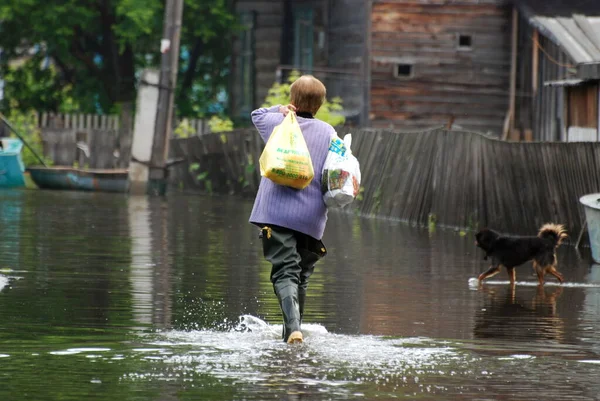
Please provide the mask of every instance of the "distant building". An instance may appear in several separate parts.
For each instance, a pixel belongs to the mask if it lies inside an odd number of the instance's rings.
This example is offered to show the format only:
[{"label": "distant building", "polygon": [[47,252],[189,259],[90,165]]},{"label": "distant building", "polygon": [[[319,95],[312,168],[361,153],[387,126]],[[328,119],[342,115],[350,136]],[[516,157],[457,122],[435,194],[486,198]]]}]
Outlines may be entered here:
[{"label": "distant building", "polygon": [[312,73],[326,82],[329,96],[341,96],[344,100],[345,112],[349,122],[356,125],[410,130],[445,125],[477,131],[515,140],[566,140],[570,137],[590,137],[592,128],[598,130],[597,80],[600,76],[597,65],[600,61],[596,17],[600,17],[600,1],[578,0],[424,0],[417,2],[408,0],[237,0],[235,7],[247,28],[234,43],[230,99],[233,116],[244,116],[262,103],[270,86],[294,68],[304,73]]},{"label": "distant building", "polygon": [[513,124],[514,128],[510,136],[515,140],[571,141],[598,141],[599,116],[600,44],[600,1],[580,0],[561,1],[555,0],[521,0],[517,2],[518,20],[518,31],[515,78],[516,82],[515,101]]}]

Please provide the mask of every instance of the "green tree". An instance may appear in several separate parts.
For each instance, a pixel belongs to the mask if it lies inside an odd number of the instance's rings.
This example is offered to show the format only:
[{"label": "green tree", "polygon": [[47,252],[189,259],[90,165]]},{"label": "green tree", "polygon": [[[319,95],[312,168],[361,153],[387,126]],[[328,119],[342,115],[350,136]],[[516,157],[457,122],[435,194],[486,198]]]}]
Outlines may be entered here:
[{"label": "green tree", "polygon": [[[296,71],[292,71],[287,81],[281,84],[275,83],[269,90],[268,94],[262,107],[267,107],[280,104],[281,105],[286,105],[290,103],[290,88],[292,83],[299,78],[300,74]],[[343,111],[342,98],[336,97],[330,100],[326,99],[324,103],[319,110],[315,117],[328,123],[333,126],[339,126],[344,124],[345,118],[341,112]]]},{"label": "green tree", "polygon": [[242,27],[231,12],[231,0],[216,0],[208,1],[186,0],[183,19],[182,36],[182,54],[178,84],[177,102],[178,114],[187,117],[203,117],[214,112],[224,112],[213,107],[220,103],[216,96],[227,89],[230,70],[229,66],[233,35]]},{"label": "green tree", "polygon": [[[164,0],[3,0],[0,4],[0,49],[4,50],[0,62],[0,75],[6,80],[4,109],[8,108],[9,99],[21,110],[35,109],[49,111],[64,111],[74,107],[82,112],[116,113],[124,107],[131,111],[137,92],[137,78],[142,68],[160,66],[159,44],[163,28]],[[191,117],[204,115],[209,105],[226,85],[228,70],[229,44],[236,25],[234,16],[229,12],[231,6],[228,0],[199,1],[185,0],[181,42],[182,56],[177,98],[179,114]]]},{"label": "green tree", "polygon": [[33,110],[49,110],[67,113],[80,110],[79,104],[73,100],[71,95],[73,84],[62,85],[56,66],[50,65],[46,68],[38,68],[44,61],[41,54],[36,54],[29,60],[21,65],[8,65],[4,70],[3,78],[8,94],[4,99],[4,109]]},{"label": "green tree", "polygon": [[[161,2],[153,0],[100,0],[92,2],[83,0],[4,0],[0,6],[0,46],[4,52],[2,70],[6,71],[15,60],[22,60],[29,69],[47,69],[38,57],[28,57],[34,49],[41,55],[47,55],[60,73],[46,79],[51,87],[71,85],[71,96],[85,101],[80,103],[81,111],[90,112],[94,111],[109,112],[117,110],[119,104],[132,104],[136,96],[135,81],[136,65],[143,63],[143,58],[158,42],[161,23]],[[21,95],[15,88],[7,85],[6,96],[22,102]],[[45,109],[56,106],[51,101]],[[35,88],[30,88],[35,93]]]}]

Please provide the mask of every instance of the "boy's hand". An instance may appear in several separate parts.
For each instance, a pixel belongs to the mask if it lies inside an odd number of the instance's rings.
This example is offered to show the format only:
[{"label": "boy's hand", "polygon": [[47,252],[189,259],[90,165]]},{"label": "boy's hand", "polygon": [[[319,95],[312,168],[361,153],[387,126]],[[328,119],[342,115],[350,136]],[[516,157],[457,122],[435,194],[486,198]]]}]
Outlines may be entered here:
[{"label": "boy's hand", "polygon": [[291,111],[296,112],[296,108],[294,105],[290,104],[286,106],[280,106],[279,110],[285,117]]}]

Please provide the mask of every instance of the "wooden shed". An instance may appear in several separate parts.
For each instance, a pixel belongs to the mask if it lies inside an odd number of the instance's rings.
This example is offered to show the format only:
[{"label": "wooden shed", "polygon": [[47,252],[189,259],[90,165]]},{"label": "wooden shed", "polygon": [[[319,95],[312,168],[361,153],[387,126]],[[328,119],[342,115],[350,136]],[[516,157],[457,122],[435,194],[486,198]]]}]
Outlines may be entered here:
[{"label": "wooden shed", "polygon": [[252,109],[262,104],[272,83],[285,79],[291,69],[314,74],[326,83],[329,97],[343,97],[347,122],[355,125],[412,130],[444,125],[486,133],[512,140],[588,140],[598,137],[599,118],[598,107],[600,68],[600,0],[396,0],[237,0],[235,7],[246,26],[236,42],[232,59],[231,109],[234,116],[247,117]]},{"label": "wooden shed", "polygon": [[504,0],[237,0],[235,8],[248,27],[235,43],[232,67],[231,108],[234,115],[242,116],[263,102],[269,87],[293,68],[315,75],[326,82],[329,96],[340,96],[344,100],[345,112],[349,122],[364,126],[416,129],[454,122],[454,126],[500,135],[507,111],[510,64],[510,9]]},{"label": "wooden shed", "polygon": [[515,2],[518,19],[518,41],[516,87],[514,94],[514,114],[511,118],[510,128],[505,131],[505,138],[515,140],[567,141],[596,141],[600,138],[599,127],[600,55],[600,1],[578,0],[563,1],[555,0],[520,0]]},{"label": "wooden shed", "polygon": [[373,1],[370,28],[371,81],[370,88],[370,122],[372,126],[416,129],[452,123],[463,128],[497,134],[501,132],[508,104],[508,87],[510,67],[510,31],[511,27],[510,10],[502,0],[467,0],[447,1],[384,0]]}]

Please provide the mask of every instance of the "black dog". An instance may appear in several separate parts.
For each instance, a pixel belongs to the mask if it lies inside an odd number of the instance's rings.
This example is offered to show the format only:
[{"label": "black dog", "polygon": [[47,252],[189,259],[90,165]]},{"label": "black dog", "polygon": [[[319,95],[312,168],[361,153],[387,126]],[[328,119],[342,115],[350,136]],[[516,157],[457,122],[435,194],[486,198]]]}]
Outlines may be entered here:
[{"label": "black dog", "polygon": [[478,277],[479,282],[498,273],[503,265],[507,270],[511,285],[515,285],[515,267],[533,259],[533,266],[538,278],[539,284],[543,286],[545,273],[550,274],[557,278],[561,284],[564,280],[562,274],[556,270],[557,262],[555,251],[567,236],[564,226],[556,224],[546,224],[541,227],[537,236],[507,237],[487,228],[480,231],[476,234],[476,245],[486,252],[484,260],[491,256],[492,262],[490,268]]}]

